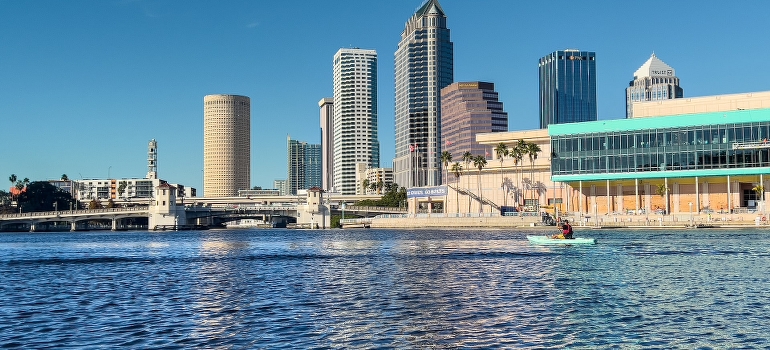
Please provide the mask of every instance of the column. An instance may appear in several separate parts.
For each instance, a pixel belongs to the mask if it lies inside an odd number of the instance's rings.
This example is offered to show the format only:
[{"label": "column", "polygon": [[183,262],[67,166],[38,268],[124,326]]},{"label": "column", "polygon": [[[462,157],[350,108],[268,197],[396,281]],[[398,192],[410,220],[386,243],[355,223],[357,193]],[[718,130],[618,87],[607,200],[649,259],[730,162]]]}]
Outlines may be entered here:
[{"label": "column", "polygon": [[732,199],[731,190],[730,175],[727,175],[727,199],[728,213],[732,213]]},{"label": "column", "polygon": [[579,200],[579,210],[580,214],[584,214],[583,207],[584,202],[583,197],[583,183],[581,179],[579,182],[579,192],[578,196]]},{"label": "column", "polygon": [[634,179],[635,183],[635,214],[639,214],[639,210],[641,209],[640,205],[639,188],[639,181],[638,179]]},{"label": "column", "polygon": [[700,213],[701,203],[699,189],[699,179],[696,175],[695,180],[695,195],[696,203],[695,212]]},{"label": "column", "polygon": [[70,231],[72,232],[77,231],[77,221],[72,221],[71,223],[71,227]]},{"label": "column", "polygon": [[608,178],[606,181],[606,192],[607,210],[607,214],[610,214],[611,210],[611,203],[610,186],[610,182]]},{"label": "column", "polygon": [[617,192],[616,197],[616,201],[618,210],[617,211],[622,214],[625,214],[624,201],[623,186],[622,184],[618,184],[616,190]]},{"label": "column", "polygon": [[112,231],[116,231],[117,229],[117,219],[113,218],[112,220],[111,218],[111,229]]}]

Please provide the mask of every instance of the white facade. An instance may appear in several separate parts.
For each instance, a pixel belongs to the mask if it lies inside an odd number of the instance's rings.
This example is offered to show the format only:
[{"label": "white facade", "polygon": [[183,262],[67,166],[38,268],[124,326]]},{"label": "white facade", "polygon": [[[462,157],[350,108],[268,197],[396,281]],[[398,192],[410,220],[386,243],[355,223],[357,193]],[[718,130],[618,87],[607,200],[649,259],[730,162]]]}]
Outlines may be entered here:
[{"label": "white facade", "polygon": [[250,189],[250,97],[233,95],[206,95],[204,99],[204,197],[218,197],[237,196],[237,190]]},{"label": "white facade", "polygon": [[334,104],[334,98],[324,98],[319,101],[321,134],[322,162],[322,188],[326,190],[331,190],[334,182],[333,181],[333,126]]},{"label": "white facade", "polygon": [[76,180],[77,186],[76,198],[81,201],[94,199],[101,200],[111,199],[116,200],[129,201],[133,198],[142,199],[151,198],[155,197],[154,189],[159,186],[161,180],[141,178],[127,179],[96,179]]},{"label": "white facade", "polygon": [[378,117],[377,112],[377,54],[375,50],[352,49],[341,49],[334,55],[333,68],[334,75],[333,134],[333,187],[336,191],[346,194],[356,194],[356,163],[364,162],[373,167],[379,167]]},{"label": "white facade", "polygon": [[770,91],[759,92],[743,93],[684,98],[672,100],[641,102],[634,102],[632,118],[638,118],[703,113],[770,108]]},{"label": "white facade", "polygon": [[[380,195],[384,193],[385,188],[384,184],[393,183],[393,172],[392,168],[366,168],[364,163],[359,163],[357,169],[357,195]],[[369,185],[364,188],[364,184]]]}]

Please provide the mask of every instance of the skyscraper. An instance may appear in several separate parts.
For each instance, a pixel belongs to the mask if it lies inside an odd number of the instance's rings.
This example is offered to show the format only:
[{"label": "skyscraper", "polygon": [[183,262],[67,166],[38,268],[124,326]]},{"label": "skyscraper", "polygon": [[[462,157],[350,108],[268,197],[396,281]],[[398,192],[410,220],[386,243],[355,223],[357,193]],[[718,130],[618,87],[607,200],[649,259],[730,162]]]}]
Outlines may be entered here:
[{"label": "skyscraper", "polygon": [[287,195],[296,195],[298,190],[321,186],[321,145],[317,144],[310,144],[304,142],[293,140],[287,135]]},{"label": "skyscraper", "polygon": [[333,182],[333,129],[333,122],[334,108],[333,98],[324,98],[319,101],[321,134],[322,161],[322,188],[325,190],[332,190]]},{"label": "skyscraper", "polygon": [[508,114],[503,109],[503,103],[498,100],[498,94],[494,89],[494,84],[487,82],[456,82],[441,90],[441,104],[442,108],[441,129],[441,134],[444,141],[443,149],[451,154],[454,160],[459,160],[464,152],[468,151],[472,154],[485,156],[487,153],[491,154],[492,150],[476,142],[476,134],[480,133],[501,132],[508,132]]},{"label": "skyscraper", "polygon": [[597,121],[596,78],[596,68],[595,53],[591,52],[575,50],[565,50],[551,53],[539,60],[539,89],[540,111],[540,128],[547,128],[549,124],[555,124],[590,121]]},{"label": "skyscraper", "polygon": [[440,163],[441,143],[441,111],[440,90],[453,82],[453,44],[450,39],[450,32],[446,24],[447,18],[437,0],[427,0],[406,23],[395,56],[395,155],[393,162],[394,180],[401,187],[431,186],[439,184],[441,179]]},{"label": "skyscraper", "polygon": [[335,54],[333,62],[333,88],[334,92],[333,117],[333,151],[333,173],[334,189],[343,194],[356,194],[356,163],[363,162],[374,168],[379,167],[379,154],[377,100],[377,54],[375,50],[356,49],[341,49]]},{"label": "skyscraper", "polygon": [[237,196],[239,190],[250,188],[250,97],[233,95],[206,95],[204,99],[204,196],[209,197]]},{"label": "skyscraper", "polygon": [[634,117],[632,108],[633,102],[665,100],[683,97],[683,90],[679,85],[679,79],[676,75],[674,69],[662,61],[653,53],[649,59],[634,73],[634,79],[629,83],[629,87],[626,90],[626,105],[627,111],[626,118]]}]

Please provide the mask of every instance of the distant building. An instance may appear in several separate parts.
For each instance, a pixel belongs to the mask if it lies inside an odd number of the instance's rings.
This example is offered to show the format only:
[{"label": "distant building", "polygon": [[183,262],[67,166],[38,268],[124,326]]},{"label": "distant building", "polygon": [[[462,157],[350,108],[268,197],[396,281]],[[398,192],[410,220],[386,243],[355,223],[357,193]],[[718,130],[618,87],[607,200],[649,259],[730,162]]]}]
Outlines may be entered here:
[{"label": "distant building", "polygon": [[328,190],[332,188],[334,183],[333,180],[333,143],[334,137],[333,130],[334,98],[324,98],[319,101],[321,133],[322,163],[322,188]]},{"label": "distant building", "polygon": [[[453,44],[450,38],[450,31],[447,27],[447,17],[437,0],[427,0],[406,23],[395,56],[395,157],[393,161],[394,180],[402,187],[432,186],[441,183],[440,156],[442,148],[442,138],[440,132],[442,111],[439,91],[453,82]],[[414,161],[420,159],[414,166]]]},{"label": "distant building", "polygon": [[444,151],[448,151],[452,156],[454,161],[458,161],[466,151],[474,155],[487,156],[493,152],[485,145],[479,144],[476,140],[476,134],[495,132],[508,132],[508,114],[503,109],[503,103],[498,100],[498,94],[494,89],[494,84],[486,82],[456,82],[441,90],[442,117],[441,122],[441,134],[444,141]]},{"label": "distant building", "polygon": [[341,49],[334,55],[333,66],[333,84],[334,94],[332,139],[333,171],[333,186],[335,190],[344,194],[356,194],[356,176],[355,171],[356,163],[364,162],[373,167],[379,167],[378,117],[377,112],[377,54],[375,50],[352,49]]},{"label": "distant building", "polygon": [[94,179],[76,180],[76,187],[77,199],[81,201],[94,199],[101,200],[106,200],[110,199],[128,201],[132,199],[146,199],[155,197],[154,188],[165,182],[159,179],[133,178],[126,178],[122,179]]},{"label": "distant building", "polygon": [[279,196],[281,192],[277,189],[251,189],[249,190],[239,190],[238,192],[238,196],[240,197],[259,196]]},{"label": "distant building", "polygon": [[281,179],[275,179],[273,183],[273,187],[277,189],[279,191],[279,195],[282,196],[288,195],[289,190],[288,192],[287,180]]},{"label": "distant building", "polygon": [[296,195],[298,190],[305,189],[316,186],[320,186],[321,178],[321,145],[297,141],[287,137],[287,195]]},{"label": "distant building", "polygon": [[627,111],[626,118],[631,118],[633,114],[633,103],[644,101],[656,101],[674,99],[683,97],[683,90],[679,85],[679,79],[676,75],[674,69],[662,61],[653,53],[651,57],[634,73],[634,79],[629,83],[629,87],[626,90],[626,107]]},{"label": "distant building", "polygon": [[206,95],[204,99],[204,196],[209,197],[221,197],[236,196],[239,189],[250,189],[250,97],[233,95]]},{"label": "distant building", "polygon": [[359,163],[357,167],[357,182],[358,188],[356,192],[357,195],[364,195],[383,194],[385,190],[385,185],[388,184],[393,183],[393,173],[392,168],[367,168],[365,163]]},{"label": "distant building", "polygon": [[554,51],[539,60],[539,74],[540,128],[546,128],[552,124],[556,124],[591,121],[597,121],[597,106],[596,87],[597,86],[595,52],[572,50]]}]

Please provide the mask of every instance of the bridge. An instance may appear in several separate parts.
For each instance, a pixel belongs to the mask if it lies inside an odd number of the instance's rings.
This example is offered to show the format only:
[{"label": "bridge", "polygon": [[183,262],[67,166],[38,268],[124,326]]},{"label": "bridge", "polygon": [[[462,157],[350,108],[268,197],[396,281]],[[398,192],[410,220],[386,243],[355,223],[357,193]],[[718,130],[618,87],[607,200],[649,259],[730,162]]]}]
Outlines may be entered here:
[{"label": "bridge", "polygon": [[[16,230],[29,228],[32,232],[49,230],[53,228],[60,230],[63,224],[68,226],[71,231],[98,229],[122,230],[131,229],[148,229],[145,219],[150,216],[150,206],[141,205],[139,206],[102,209],[57,211],[4,214],[0,214],[0,231],[11,229]],[[185,205],[184,210],[184,222],[180,222],[174,227],[202,225],[220,225],[225,222],[248,218],[260,218],[267,222],[278,220],[285,224],[292,218],[297,218],[304,204],[292,203],[256,204],[248,200],[211,199],[207,205],[197,201],[192,205]],[[382,214],[401,214],[406,213],[406,208],[351,206],[345,205],[334,206],[326,211],[326,215],[342,215],[370,217]]]}]

